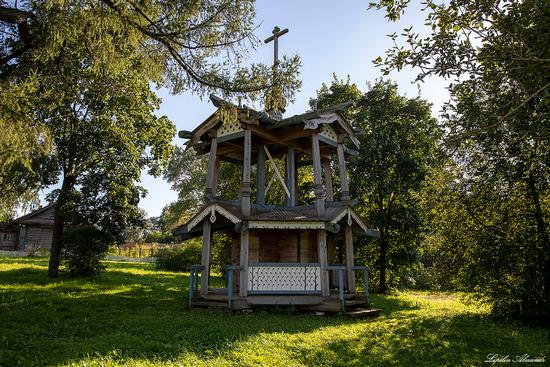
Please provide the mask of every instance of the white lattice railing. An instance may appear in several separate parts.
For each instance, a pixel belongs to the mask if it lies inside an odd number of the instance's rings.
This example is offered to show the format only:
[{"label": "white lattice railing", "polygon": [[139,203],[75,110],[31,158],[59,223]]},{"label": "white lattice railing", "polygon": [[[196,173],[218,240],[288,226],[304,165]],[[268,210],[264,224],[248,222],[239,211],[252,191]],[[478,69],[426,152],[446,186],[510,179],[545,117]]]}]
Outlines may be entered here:
[{"label": "white lattice railing", "polygon": [[249,265],[248,274],[248,291],[251,293],[318,293],[321,291],[320,278],[320,265],[317,263],[258,263]]}]

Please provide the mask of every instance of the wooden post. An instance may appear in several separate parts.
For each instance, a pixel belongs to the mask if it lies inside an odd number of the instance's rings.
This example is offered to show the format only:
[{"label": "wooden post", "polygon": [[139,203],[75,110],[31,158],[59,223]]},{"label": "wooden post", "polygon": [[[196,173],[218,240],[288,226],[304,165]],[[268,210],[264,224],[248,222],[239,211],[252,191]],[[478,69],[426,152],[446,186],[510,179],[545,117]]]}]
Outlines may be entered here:
[{"label": "wooden post", "polygon": [[221,161],[219,157],[216,157],[214,165],[214,170],[212,182],[212,197],[216,197],[218,193],[218,180],[220,167]]},{"label": "wooden post", "polygon": [[341,187],[341,195],[342,201],[349,201],[350,199],[349,187],[347,174],[343,143],[338,143],[337,148],[338,163],[339,167],[339,172]]},{"label": "wooden post", "polygon": [[355,276],[353,268],[354,268],[354,259],[353,240],[352,225],[346,225],[344,229],[345,233],[345,246],[346,268],[347,276],[348,292],[355,295]]},{"label": "wooden post", "polygon": [[204,268],[202,272],[201,279],[201,286],[200,295],[207,295],[208,291],[209,277],[210,265],[211,237],[211,224],[208,217],[203,220],[203,232],[202,251],[201,264]]},{"label": "wooden post", "polygon": [[323,167],[325,178],[326,202],[330,202],[334,201],[333,186],[332,173],[332,169],[330,163],[330,161],[326,160],[322,163]]},{"label": "wooden post", "polygon": [[285,201],[284,199],[285,206],[289,206],[292,207],[296,205],[296,174],[295,155],[295,151],[293,147],[288,147],[286,159],[285,182],[289,191],[290,195],[291,196],[285,195]]},{"label": "wooden post", "polygon": [[257,182],[256,180],[257,188],[257,198],[256,203],[260,205],[265,205],[265,152],[264,147],[262,144],[259,148],[258,152],[257,175]]},{"label": "wooden post", "polygon": [[206,182],[206,186],[205,197],[209,199],[213,199],[214,195],[214,186],[215,186],[214,182],[216,175],[215,171],[216,167],[217,144],[216,131],[213,132],[214,135],[211,142],[210,152],[208,164],[208,168]]},{"label": "wooden post", "polygon": [[321,269],[320,272],[320,276],[321,290],[322,296],[326,297],[330,295],[329,282],[328,272],[327,268],[328,264],[327,254],[326,231],[323,229],[319,229],[317,233],[318,256]]},{"label": "wooden post", "polygon": [[312,133],[312,153],[314,176],[314,188],[316,199],[316,204],[317,214],[319,217],[324,216],[325,212],[324,203],[323,197],[324,193],[322,182],[321,162],[320,157],[319,137],[317,133]]},{"label": "wooden post", "polygon": [[241,199],[242,215],[247,218],[250,214],[250,201],[251,187],[250,183],[251,161],[251,130],[247,129],[244,133],[244,143],[243,162],[242,179],[240,191],[241,195]]},{"label": "wooden post", "polygon": [[248,222],[244,221],[242,225],[241,231],[240,256],[240,266],[242,266],[242,269],[240,273],[239,288],[239,295],[243,297],[247,297],[248,281],[248,267],[249,239],[249,235]]}]

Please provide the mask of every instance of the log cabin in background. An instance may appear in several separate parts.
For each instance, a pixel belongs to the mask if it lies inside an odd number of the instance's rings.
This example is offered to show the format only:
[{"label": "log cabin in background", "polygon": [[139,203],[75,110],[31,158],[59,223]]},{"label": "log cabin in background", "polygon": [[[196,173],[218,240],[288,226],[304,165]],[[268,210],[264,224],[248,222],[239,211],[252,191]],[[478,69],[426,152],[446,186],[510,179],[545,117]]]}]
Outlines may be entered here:
[{"label": "log cabin in background", "polygon": [[[378,312],[368,308],[368,287],[364,287],[366,295],[356,293],[356,273],[362,276],[364,284],[368,284],[368,268],[354,265],[353,239],[358,235],[377,237],[379,232],[369,229],[353,208],[358,203],[350,198],[345,160],[356,154],[359,143],[351,126],[341,113],[349,106],[345,104],[281,119],[280,114],[256,111],[247,107],[237,106],[212,95],[211,100],[218,110],[191,132],[180,130],[179,137],[189,139],[185,145],[200,154],[209,153],[209,158],[204,207],[184,225],[173,231],[184,239],[202,236],[202,264],[191,267],[190,306],[223,306],[233,309],[243,309],[263,305],[291,305],[317,311],[343,311],[356,315],[366,315]],[[223,231],[232,238],[232,263],[227,265],[227,288],[219,289],[209,288],[211,250],[213,233]],[[239,199],[235,200],[219,197],[217,188],[220,160],[240,165],[242,170]],[[301,205],[297,203],[297,166],[313,166],[315,205]],[[273,187],[273,177],[284,188],[284,205],[278,206],[266,202],[266,188]],[[223,109],[233,108],[238,117],[232,122],[223,121]],[[333,166],[338,170],[340,192],[335,196],[333,184]],[[274,173],[271,183],[266,184],[266,165],[270,165]],[[284,160],[285,172],[280,172],[275,162],[278,158]],[[336,242],[341,244],[342,259],[336,259]]]},{"label": "log cabin in background", "polygon": [[48,250],[51,248],[53,231],[54,213],[55,204],[50,204],[18,218],[10,222],[4,223],[0,223],[0,250],[17,251],[24,251],[28,252],[40,249]]}]

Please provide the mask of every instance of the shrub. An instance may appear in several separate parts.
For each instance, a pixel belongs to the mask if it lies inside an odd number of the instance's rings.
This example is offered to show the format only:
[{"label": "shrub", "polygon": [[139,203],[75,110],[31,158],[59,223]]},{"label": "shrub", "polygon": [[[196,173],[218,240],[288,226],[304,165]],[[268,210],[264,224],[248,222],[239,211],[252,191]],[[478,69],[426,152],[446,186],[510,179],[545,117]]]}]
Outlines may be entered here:
[{"label": "shrub", "polygon": [[101,262],[108,250],[109,243],[107,237],[99,230],[91,226],[75,226],[65,229],[63,236],[64,247],[62,254],[62,263],[66,272],[71,276],[87,276],[96,275],[105,269]]},{"label": "shrub", "polygon": [[184,271],[188,266],[202,263],[201,262],[201,244],[199,240],[192,240],[172,248],[161,250],[158,253],[155,262],[157,269],[172,271]]}]

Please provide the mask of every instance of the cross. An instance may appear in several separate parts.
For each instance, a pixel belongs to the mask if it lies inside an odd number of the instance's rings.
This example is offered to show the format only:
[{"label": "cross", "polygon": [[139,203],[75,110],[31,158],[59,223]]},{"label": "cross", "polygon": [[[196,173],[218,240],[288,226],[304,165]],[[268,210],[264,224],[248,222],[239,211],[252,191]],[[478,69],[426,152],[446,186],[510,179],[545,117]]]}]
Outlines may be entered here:
[{"label": "cross", "polygon": [[276,26],[275,26],[272,32],[273,35],[268,38],[264,41],[266,44],[272,41],[274,41],[274,67],[276,67],[277,66],[279,62],[278,57],[278,38],[283,35],[287,33],[289,31],[288,28],[283,29],[285,30],[280,30],[280,28]]}]

